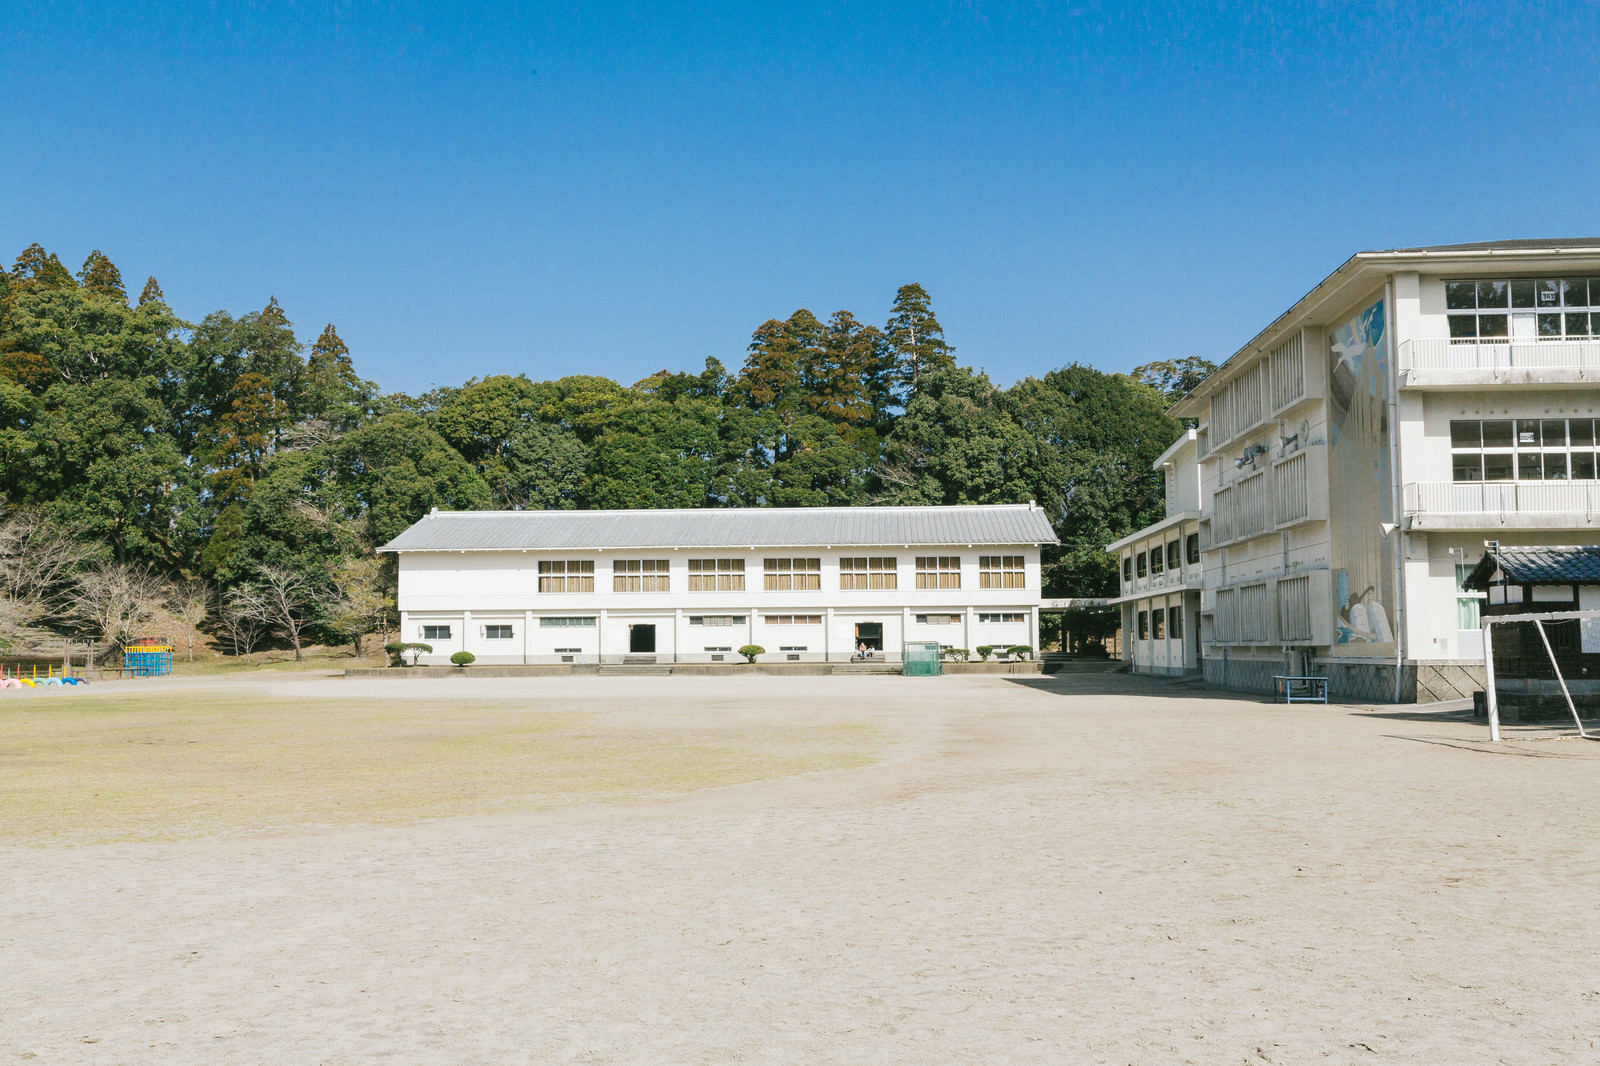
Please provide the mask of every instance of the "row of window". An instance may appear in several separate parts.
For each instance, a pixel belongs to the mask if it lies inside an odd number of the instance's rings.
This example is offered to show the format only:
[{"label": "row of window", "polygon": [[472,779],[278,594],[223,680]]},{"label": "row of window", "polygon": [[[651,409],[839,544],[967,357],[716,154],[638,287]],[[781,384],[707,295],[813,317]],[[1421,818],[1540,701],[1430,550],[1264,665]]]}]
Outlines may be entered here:
[{"label": "row of window", "polygon": [[[1450,335],[1455,340],[1522,338],[1600,337],[1600,278],[1568,278],[1564,279],[1519,279],[1446,281],[1446,307],[1452,313],[1448,315]],[[1522,309],[1532,313],[1520,316],[1514,313]]]},{"label": "row of window", "polygon": [[1137,624],[1138,640],[1158,639],[1181,639],[1183,635],[1183,609],[1179,607],[1170,607],[1137,612]]},{"label": "row of window", "polygon": [[1186,558],[1189,565],[1198,565],[1200,561],[1199,533],[1190,533],[1181,544],[1177,539],[1123,558],[1123,581],[1132,581],[1135,575],[1142,578],[1149,574],[1161,574],[1166,569],[1180,569],[1180,558]]},{"label": "row of window", "polygon": [[[548,616],[539,618],[539,628],[591,628],[596,626],[597,616]],[[770,625],[822,625],[824,616],[817,614],[771,614],[762,616],[763,622]],[[724,615],[690,616],[688,620],[691,626],[729,626],[746,624],[748,616]],[[423,641],[447,641],[452,639],[453,627],[448,624],[424,625],[420,628]],[[978,614],[979,623],[1022,623],[1028,616],[1020,612],[995,612]],[[509,640],[515,638],[514,626],[510,624],[491,624],[483,627],[484,638],[491,640]],[[914,617],[919,624],[956,624],[962,619],[960,614],[919,614]]]},{"label": "row of window", "polygon": [[[771,557],[763,559],[763,588],[768,591],[817,591],[821,589],[821,559],[817,557]],[[898,557],[868,557],[841,557],[839,575],[840,590],[892,590],[898,587]],[[745,591],[745,559],[688,559],[688,580],[690,592]],[[594,592],[594,560],[548,560],[538,563],[538,591],[542,593],[577,593]],[[670,592],[669,560],[662,559],[613,561],[613,592]],[[979,589],[1026,588],[1025,561],[1021,555],[979,556]],[[961,556],[919,556],[915,558],[915,587],[919,589],[959,589],[961,585]]]},{"label": "row of window", "polygon": [[1597,477],[1597,442],[1600,428],[1592,418],[1552,419],[1453,420],[1450,424],[1453,481],[1461,482],[1528,480],[1591,480]]}]

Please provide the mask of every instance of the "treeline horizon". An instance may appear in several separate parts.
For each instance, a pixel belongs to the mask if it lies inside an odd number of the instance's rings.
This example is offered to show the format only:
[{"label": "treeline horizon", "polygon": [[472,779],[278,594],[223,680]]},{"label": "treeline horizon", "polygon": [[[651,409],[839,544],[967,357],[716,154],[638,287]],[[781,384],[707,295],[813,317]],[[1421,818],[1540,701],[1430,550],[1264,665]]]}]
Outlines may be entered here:
[{"label": "treeline horizon", "polygon": [[[76,274],[34,243],[0,277],[0,521],[78,545],[77,561],[47,582],[18,579],[17,532],[0,530],[0,637],[27,624],[70,630],[72,588],[89,572],[139,570],[212,597],[214,622],[230,600],[290,577],[304,603],[296,621],[263,622],[283,635],[333,642],[384,629],[393,609],[393,567],[372,552],[434,507],[458,510],[1039,503],[1063,542],[1046,553],[1046,595],[1095,596],[1115,589],[1115,573],[1101,546],[1162,515],[1162,478],[1149,467],[1181,430],[1164,409],[1212,368],[1204,359],[1157,360],[1130,374],[1108,374],[1076,362],[1001,389],[957,359],[920,284],[900,286],[880,327],[839,309],[823,319],[804,309],[758,324],[734,371],[713,355],[697,370],[662,370],[628,386],[596,373],[535,381],[522,374],[491,375],[413,395],[384,391],[358,374],[353,355],[330,322],[307,347],[277,300],[237,317],[221,309],[192,324],[175,316],[153,276],[133,299],[112,260],[94,250]],[[113,643],[131,623],[88,626]]]}]

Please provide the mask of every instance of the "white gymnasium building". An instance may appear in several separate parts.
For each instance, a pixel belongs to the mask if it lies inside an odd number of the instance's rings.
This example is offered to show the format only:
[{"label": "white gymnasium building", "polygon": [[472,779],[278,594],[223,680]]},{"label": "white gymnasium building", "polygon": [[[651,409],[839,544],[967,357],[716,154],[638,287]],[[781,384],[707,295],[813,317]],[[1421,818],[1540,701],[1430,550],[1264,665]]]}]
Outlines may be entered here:
[{"label": "white gymnasium building", "polygon": [[401,640],[432,645],[423,663],[446,664],[451,654],[464,649],[486,664],[739,661],[738,648],[753,643],[767,649],[762,661],[848,661],[864,643],[878,657],[899,660],[904,642],[936,642],[946,647],[1037,645],[1041,596],[1040,545],[1057,543],[1050,521],[1036,504],[996,506],[713,509],[598,511],[432,512],[381,549],[398,555]]},{"label": "white gymnasium building", "polygon": [[[1600,239],[1553,239],[1400,249],[1356,254],[1254,337],[1169,412],[1197,422],[1193,456],[1199,472],[1198,531],[1204,570],[1200,606],[1198,651],[1207,681],[1268,690],[1275,674],[1327,675],[1333,695],[1354,700],[1454,699],[1483,686],[1480,597],[1462,584],[1491,541],[1509,548],[1594,544],[1600,522]],[[1168,519],[1114,546],[1130,558],[1145,554],[1147,577],[1132,572],[1122,586],[1128,603],[1166,596],[1149,578],[1150,552],[1182,518]],[[1134,632],[1128,642],[1135,662],[1159,663]],[[1186,597],[1193,577],[1186,562],[1182,580]]]}]

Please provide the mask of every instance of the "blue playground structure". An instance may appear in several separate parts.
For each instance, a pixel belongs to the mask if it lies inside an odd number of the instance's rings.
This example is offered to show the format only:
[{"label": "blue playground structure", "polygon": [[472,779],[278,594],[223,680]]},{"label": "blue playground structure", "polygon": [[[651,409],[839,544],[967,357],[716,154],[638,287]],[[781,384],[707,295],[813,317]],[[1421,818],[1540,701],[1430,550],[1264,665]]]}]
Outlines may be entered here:
[{"label": "blue playground structure", "polygon": [[124,677],[144,677],[169,676],[172,671],[172,655],[173,649],[170,645],[160,644],[152,640],[141,640],[125,646],[123,654],[123,668],[122,672]]}]

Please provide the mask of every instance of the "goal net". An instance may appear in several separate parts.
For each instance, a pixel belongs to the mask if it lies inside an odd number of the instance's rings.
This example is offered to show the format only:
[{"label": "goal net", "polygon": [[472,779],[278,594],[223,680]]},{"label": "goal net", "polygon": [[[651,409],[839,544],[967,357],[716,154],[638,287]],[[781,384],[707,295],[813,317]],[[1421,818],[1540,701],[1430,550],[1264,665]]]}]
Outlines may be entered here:
[{"label": "goal net", "polygon": [[1503,726],[1513,735],[1529,737],[1550,736],[1600,739],[1600,610],[1483,616],[1486,677],[1485,700],[1492,741],[1500,741]]}]

